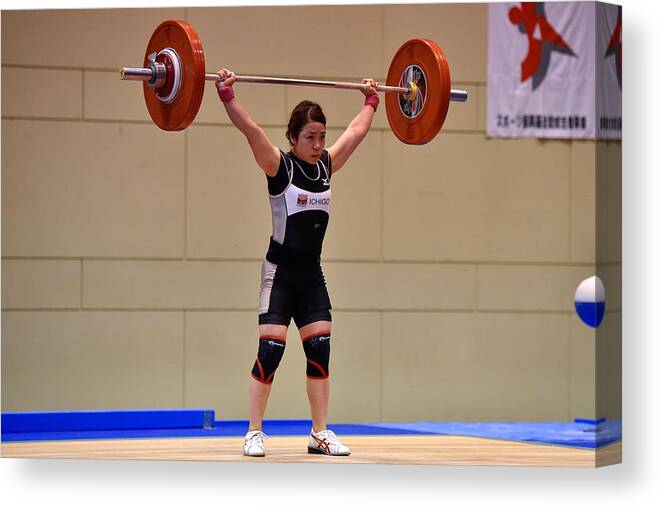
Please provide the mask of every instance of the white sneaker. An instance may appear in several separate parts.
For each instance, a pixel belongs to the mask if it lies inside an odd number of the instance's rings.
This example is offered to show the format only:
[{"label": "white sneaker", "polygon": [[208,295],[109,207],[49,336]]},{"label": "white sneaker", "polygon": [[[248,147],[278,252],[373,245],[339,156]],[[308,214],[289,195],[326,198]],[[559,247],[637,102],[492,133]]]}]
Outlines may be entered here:
[{"label": "white sneaker", "polygon": [[350,449],[342,443],[332,430],[325,429],[317,433],[311,432],[308,443],[308,453],[333,455],[336,456],[345,456],[350,455]]},{"label": "white sneaker", "polygon": [[254,430],[248,432],[245,436],[245,440],[243,450],[243,456],[261,457],[265,456],[265,453],[263,439],[268,438],[266,434],[259,430]]}]

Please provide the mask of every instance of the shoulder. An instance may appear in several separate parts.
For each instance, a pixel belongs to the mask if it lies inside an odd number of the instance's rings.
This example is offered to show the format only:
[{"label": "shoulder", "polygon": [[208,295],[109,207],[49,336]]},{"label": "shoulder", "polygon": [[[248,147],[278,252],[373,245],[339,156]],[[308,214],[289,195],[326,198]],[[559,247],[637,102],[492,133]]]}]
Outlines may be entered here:
[{"label": "shoulder", "polygon": [[286,189],[290,182],[292,173],[293,163],[290,156],[282,150],[279,150],[279,154],[280,158],[277,172],[273,176],[267,175],[268,187],[270,195],[279,195]]},{"label": "shoulder", "polygon": [[284,170],[290,172],[293,165],[293,160],[290,154],[281,149],[278,149],[279,153],[279,158],[278,173]]},{"label": "shoulder", "polygon": [[264,171],[268,178],[272,178],[277,176],[279,172],[281,172],[283,166],[286,166],[286,160],[285,158],[286,154],[280,149],[273,147],[278,153],[274,156],[277,158],[277,164],[274,170],[270,171]]}]

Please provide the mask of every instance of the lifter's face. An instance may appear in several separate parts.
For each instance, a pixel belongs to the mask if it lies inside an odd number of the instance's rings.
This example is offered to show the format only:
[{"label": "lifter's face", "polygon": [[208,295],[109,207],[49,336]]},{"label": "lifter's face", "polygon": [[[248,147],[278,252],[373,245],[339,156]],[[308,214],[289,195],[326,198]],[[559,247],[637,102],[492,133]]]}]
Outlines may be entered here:
[{"label": "lifter's face", "polygon": [[325,145],[326,128],[325,125],[319,122],[308,122],[303,128],[297,138],[293,139],[293,151],[296,156],[302,160],[311,164],[315,164],[319,159],[324,149]]}]

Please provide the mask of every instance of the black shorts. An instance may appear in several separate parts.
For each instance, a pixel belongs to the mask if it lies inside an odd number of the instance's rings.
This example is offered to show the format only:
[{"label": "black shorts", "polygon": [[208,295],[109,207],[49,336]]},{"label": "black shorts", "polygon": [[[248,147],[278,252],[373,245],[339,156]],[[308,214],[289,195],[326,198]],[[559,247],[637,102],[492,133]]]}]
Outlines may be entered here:
[{"label": "black shorts", "polygon": [[321,265],[311,269],[301,270],[274,264],[265,259],[262,264],[261,285],[259,304],[259,324],[268,324],[289,325],[292,317],[298,329],[308,324],[319,321],[331,321],[331,305]]}]

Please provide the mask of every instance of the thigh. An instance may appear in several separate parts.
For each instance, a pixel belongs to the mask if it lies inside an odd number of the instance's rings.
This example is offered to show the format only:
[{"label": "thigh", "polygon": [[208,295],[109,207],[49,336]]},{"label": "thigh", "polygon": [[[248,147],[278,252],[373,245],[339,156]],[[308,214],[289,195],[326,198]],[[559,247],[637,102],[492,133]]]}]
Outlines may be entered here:
[{"label": "thigh", "polygon": [[284,325],[264,324],[258,325],[259,333],[259,337],[272,337],[282,339],[284,342],[286,339],[288,326]]},{"label": "thigh", "polygon": [[299,333],[302,340],[312,336],[316,336],[322,334],[331,334],[331,321],[324,320],[320,320],[308,324],[303,326],[299,328]]},{"label": "thigh", "polygon": [[264,259],[262,266],[261,275],[261,284],[259,300],[259,325],[277,325],[287,327],[290,322],[292,314],[292,303],[294,299],[290,277],[286,270]]},{"label": "thigh", "polygon": [[300,329],[318,321],[330,322],[332,319],[330,311],[332,307],[325,282],[323,274],[319,268],[318,272],[307,274],[297,291],[292,306],[292,315],[298,328]]}]

